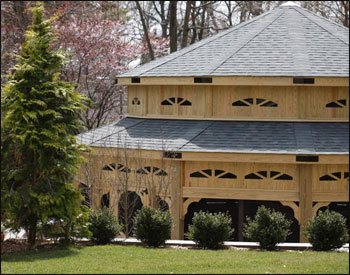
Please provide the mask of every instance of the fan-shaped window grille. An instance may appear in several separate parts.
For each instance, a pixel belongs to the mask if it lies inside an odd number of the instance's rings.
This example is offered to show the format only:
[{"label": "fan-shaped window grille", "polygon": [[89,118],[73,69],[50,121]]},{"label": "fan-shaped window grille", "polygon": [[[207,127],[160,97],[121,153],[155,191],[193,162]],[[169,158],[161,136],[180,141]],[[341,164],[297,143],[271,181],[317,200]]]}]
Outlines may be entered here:
[{"label": "fan-shaped window grille", "polygon": [[204,178],[215,177],[225,179],[236,179],[237,177],[236,175],[229,172],[226,172],[222,170],[216,169],[206,169],[204,170],[198,171],[190,174],[190,177],[197,178]]},{"label": "fan-shaped window grille", "polygon": [[179,104],[181,106],[192,106],[192,103],[190,101],[180,97],[177,98],[174,97],[166,99],[161,102],[161,105],[167,105],[171,106],[172,105]]},{"label": "fan-shaped window grille", "polygon": [[245,177],[245,179],[254,179],[261,180],[271,178],[269,179],[278,180],[293,180],[293,177],[287,174],[280,172],[276,171],[272,171],[268,172],[269,171],[258,171],[258,172],[247,174]]},{"label": "fan-shaped window grille", "polygon": [[125,166],[121,164],[117,164],[117,165],[114,163],[110,163],[112,164],[106,165],[103,167],[103,170],[107,171],[111,171],[118,170],[122,172],[129,173],[131,172],[131,170]]},{"label": "fan-shaped window grille", "polygon": [[251,98],[246,98],[234,102],[233,101],[232,106],[243,106],[247,107],[249,106],[256,105],[260,107],[278,107],[278,104],[272,101],[260,98],[255,98],[257,99]]},{"label": "fan-shaped window grille", "polygon": [[134,97],[132,101],[132,104],[135,105],[140,105],[140,101],[138,97]]},{"label": "fan-shaped window grille", "polygon": [[340,100],[334,101],[327,104],[326,103],[326,108],[342,108],[346,106],[347,105],[347,101],[346,99],[342,99]]},{"label": "fan-shaped window grille", "polygon": [[322,176],[318,179],[321,181],[335,181],[343,179],[349,179],[349,172],[333,172],[335,173],[330,173]]},{"label": "fan-shaped window grille", "polygon": [[136,171],[136,173],[141,174],[148,175],[153,173],[154,175],[159,176],[167,176],[168,174],[163,170],[159,168],[151,166],[148,166],[141,168]]}]

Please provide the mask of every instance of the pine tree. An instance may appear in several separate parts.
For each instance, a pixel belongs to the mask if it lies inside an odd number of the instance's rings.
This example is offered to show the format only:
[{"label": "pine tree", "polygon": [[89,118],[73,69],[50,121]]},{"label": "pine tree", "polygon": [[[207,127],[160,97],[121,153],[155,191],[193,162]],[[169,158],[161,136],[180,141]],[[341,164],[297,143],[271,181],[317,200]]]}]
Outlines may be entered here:
[{"label": "pine tree", "polygon": [[65,58],[62,52],[52,50],[51,47],[56,35],[52,30],[51,23],[54,19],[44,20],[43,4],[39,4],[31,10],[33,14],[33,24],[25,34],[25,41],[18,57],[18,61],[9,80],[4,86],[1,101],[2,110],[1,125],[1,168],[2,210],[10,220],[15,228],[24,228],[28,235],[28,242],[31,247],[35,244],[38,223],[53,219],[59,220],[66,224],[70,224],[79,213],[80,209],[78,200],[82,198],[79,192],[75,190],[72,184],[74,176],[78,171],[79,164],[83,161],[81,152],[87,148],[77,144],[73,133],[80,129],[81,123],[77,118],[77,113],[84,108],[84,98],[76,92],[73,85],[59,80],[57,71],[63,66]]}]

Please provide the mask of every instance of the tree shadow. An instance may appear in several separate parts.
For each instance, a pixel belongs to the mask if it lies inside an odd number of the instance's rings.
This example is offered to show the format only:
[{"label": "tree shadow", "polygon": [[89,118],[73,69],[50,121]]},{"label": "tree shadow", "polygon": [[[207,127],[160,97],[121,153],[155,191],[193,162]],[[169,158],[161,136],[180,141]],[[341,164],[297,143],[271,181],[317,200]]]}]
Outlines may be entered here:
[{"label": "tree shadow", "polygon": [[[21,252],[6,254],[1,255],[1,262],[31,262],[43,260],[47,260],[60,258],[69,257],[80,253],[77,251],[73,251],[72,248],[56,247],[58,248],[42,249],[38,250],[34,249]],[[74,247],[75,250],[80,250],[84,247]]]}]

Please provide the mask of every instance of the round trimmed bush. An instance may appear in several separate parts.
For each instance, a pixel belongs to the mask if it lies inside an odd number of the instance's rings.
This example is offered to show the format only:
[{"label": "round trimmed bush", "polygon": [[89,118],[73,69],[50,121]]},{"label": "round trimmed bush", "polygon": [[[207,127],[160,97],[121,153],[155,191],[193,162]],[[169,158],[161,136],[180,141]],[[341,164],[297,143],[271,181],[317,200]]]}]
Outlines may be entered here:
[{"label": "round trimmed bush", "polygon": [[123,226],[119,225],[116,219],[108,208],[105,207],[100,210],[91,210],[89,220],[90,224],[89,225],[89,229],[92,233],[92,240],[99,244],[105,244],[110,243],[112,239],[116,237],[120,232]]},{"label": "round trimmed bush", "polygon": [[164,244],[167,239],[170,239],[173,223],[173,221],[169,211],[163,211],[159,209],[148,207],[144,207],[140,210],[138,210],[134,218],[134,233],[137,239],[141,240],[141,242],[151,247],[158,247]]},{"label": "round trimmed bush", "polygon": [[211,249],[217,249],[222,247],[224,241],[228,240],[234,231],[235,230],[231,227],[232,219],[228,213],[211,213],[200,211],[195,213],[188,231],[186,234],[187,237],[195,242],[199,247]]},{"label": "round trimmed bush", "polygon": [[290,227],[292,222],[289,220],[281,213],[272,209],[272,210],[262,205],[259,207],[253,220],[247,217],[247,222],[244,226],[244,234],[249,240],[261,243],[260,244],[261,248],[268,250],[276,250],[276,244],[286,241],[287,236],[291,234]]},{"label": "round trimmed bush", "polygon": [[313,249],[319,251],[327,251],[339,248],[343,246],[349,239],[349,236],[345,217],[340,214],[340,213],[326,209],[324,212],[320,211],[312,218],[307,222],[306,229],[304,234],[309,241],[312,245]]}]

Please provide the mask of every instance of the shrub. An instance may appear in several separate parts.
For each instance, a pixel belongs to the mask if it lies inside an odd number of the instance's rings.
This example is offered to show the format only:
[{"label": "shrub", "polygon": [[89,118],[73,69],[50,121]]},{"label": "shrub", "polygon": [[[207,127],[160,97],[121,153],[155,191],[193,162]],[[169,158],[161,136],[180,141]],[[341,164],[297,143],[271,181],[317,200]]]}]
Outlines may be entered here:
[{"label": "shrub", "polygon": [[172,229],[173,221],[169,212],[170,211],[162,211],[158,209],[147,207],[143,207],[142,209],[137,211],[134,220],[134,233],[137,239],[141,240],[141,242],[150,246],[154,247],[158,247],[164,244],[167,239],[170,239]]},{"label": "shrub", "polygon": [[192,225],[189,225],[189,229],[186,235],[189,239],[193,240],[199,247],[211,249],[217,249],[222,247],[224,241],[228,240],[234,231],[235,230],[231,227],[232,219],[228,213],[206,213],[202,211],[194,213],[192,221]]},{"label": "shrub", "polygon": [[123,226],[119,225],[116,219],[108,208],[105,207],[100,210],[91,210],[90,214],[89,223],[90,221],[89,229],[92,233],[92,240],[99,244],[105,244],[110,243],[112,239],[116,237],[120,232]]},{"label": "shrub", "polygon": [[291,221],[285,218],[285,216],[281,213],[272,209],[267,208],[264,206],[260,206],[257,211],[253,221],[247,216],[247,222],[244,226],[244,236],[253,241],[259,242],[262,248],[268,250],[275,250],[277,244],[285,241],[287,236],[291,234],[290,229]]},{"label": "shrub", "polygon": [[78,239],[85,238],[90,238],[92,234],[91,233],[88,228],[89,226],[89,210],[87,206],[81,205],[78,215],[72,218],[65,220],[57,218],[51,218],[44,221],[38,224],[37,231],[37,236],[41,239],[52,239],[55,243],[59,240],[62,245],[69,245],[74,242]]},{"label": "shrub", "polygon": [[328,209],[324,211],[325,212],[320,211],[312,218],[307,222],[306,229],[304,234],[309,241],[312,245],[313,249],[319,251],[327,251],[338,248],[342,247],[349,239],[349,235],[347,229],[346,221],[345,217],[335,211],[331,211]]}]

